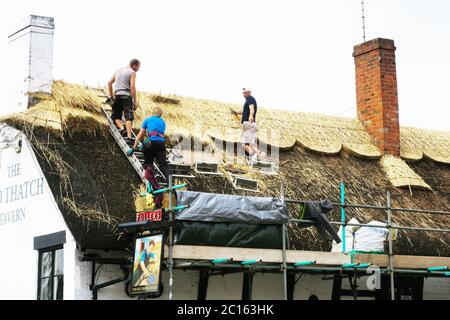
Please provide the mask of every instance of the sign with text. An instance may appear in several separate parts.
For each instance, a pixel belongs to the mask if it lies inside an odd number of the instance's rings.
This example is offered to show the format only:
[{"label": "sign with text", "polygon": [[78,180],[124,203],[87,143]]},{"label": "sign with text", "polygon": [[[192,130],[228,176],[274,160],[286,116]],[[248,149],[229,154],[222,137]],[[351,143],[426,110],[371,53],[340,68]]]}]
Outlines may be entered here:
[{"label": "sign with text", "polygon": [[153,221],[162,221],[163,216],[163,212],[162,209],[158,209],[160,210],[152,211],[140,212],[136,214],[136,222]]},{"label": "sign with text", "polygon": [[[4,126],[0,126],[0,225],[0,229],[10,225],[16,225],[23,222],[28,219],[28,215],[31,211],[29,209],[36,198],[42,198],[45,191],[45,179],[42,174],[33,169],[35,166],[30,149],[26,140],[22,139],[18,131]],[[20,142],[20,148],[14,148],[15,143],[10,143],[15,139]]]}]

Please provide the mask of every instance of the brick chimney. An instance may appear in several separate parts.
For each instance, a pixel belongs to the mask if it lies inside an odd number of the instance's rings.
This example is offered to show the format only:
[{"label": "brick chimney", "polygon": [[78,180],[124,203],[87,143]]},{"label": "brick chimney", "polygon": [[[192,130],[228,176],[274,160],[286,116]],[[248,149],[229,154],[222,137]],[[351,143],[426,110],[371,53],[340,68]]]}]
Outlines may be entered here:
[{"label": "brick chimney", "polygon": [[353,55],[355,60],[357,108],[358,117],[382,153],[396,156],[400,156],[400,140],[399,117],[397,86],[395,52],[396,48],[393,40],[378,38],[353,47],[354,51]]}]

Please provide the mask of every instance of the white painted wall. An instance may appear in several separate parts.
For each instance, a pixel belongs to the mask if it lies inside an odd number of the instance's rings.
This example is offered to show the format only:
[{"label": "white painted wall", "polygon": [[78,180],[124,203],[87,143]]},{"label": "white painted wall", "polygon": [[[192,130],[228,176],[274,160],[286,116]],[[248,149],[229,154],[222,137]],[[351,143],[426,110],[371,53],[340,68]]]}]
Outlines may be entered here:
[{"label": "white painted wall", "polygon": [[[15,142],[7,143],[8,137],[15,137],[20,132],[0,123],[0,250],[1,254],[0,273],[0,299],[37,299],[38,252],[34,250],[34,237],[66,230],[66,243],[64,247],[64,298],[73,298],[74,258],[75,242],[65,223],[42,171],[27,139],[22,134],[22,149],[19,154],[14,150]],[[11,171],[11,167],[18,165],[19,170],[14,176]],[[22,193],[20,197],[20,186],[22,186]],[[13,191],[17,186],[15,197]]]},{"label": "white painted wall", "polygon": [[6,75],[8,78],[8,103],[0,109],[0,115],[4,115],[23,111],[27,109],[29,105],[27,92],[40,92],[51,93],[52,74],[53,62],[53,46],[54,24],[53,18],[30,15],[10,27],[8,39],[8,71]]},{"label": "white painted wall", "polygon": [[[82,262],[76,259],[75,264],[75,281],[76,285],[75,290],[75,300],[92,300],[92,292],[89,287],[91,283],[92,262]],[[124,290],[124,283],[120,283],[98,291],[98,300],[111,300],[126,299],[127,297]],[[122,273],[118,265],[103,265],[99,271],[96,281],[96,285],[102,283],[121,277]],[[77,256],[81,256],[81,252],[77,251]]]}]

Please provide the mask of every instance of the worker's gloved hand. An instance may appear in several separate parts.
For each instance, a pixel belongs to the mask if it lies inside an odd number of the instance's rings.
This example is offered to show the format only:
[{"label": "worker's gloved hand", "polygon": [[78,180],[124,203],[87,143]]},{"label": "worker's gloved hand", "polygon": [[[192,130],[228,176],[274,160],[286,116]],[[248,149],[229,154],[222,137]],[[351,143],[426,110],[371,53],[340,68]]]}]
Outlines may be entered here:
[{"label": "worker's gloved hand", "polygon": [[127,156],[129,156],[129,157],[135,152],[134,148],[130,148],[127,152]]}]

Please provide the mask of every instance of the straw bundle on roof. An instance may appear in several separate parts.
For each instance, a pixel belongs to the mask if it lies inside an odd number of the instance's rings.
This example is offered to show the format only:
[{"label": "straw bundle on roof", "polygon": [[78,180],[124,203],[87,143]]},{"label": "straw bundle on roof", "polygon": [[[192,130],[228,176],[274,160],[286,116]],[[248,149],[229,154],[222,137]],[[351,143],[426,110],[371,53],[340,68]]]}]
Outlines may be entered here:
[{"label": "straw bundle on roof", "polygon": [[423,181],[423,179],[418,175],[402,160],[396,157],[387,155],[382,157],[381,162],[382,167],[386,172],[388,178],[394,187],[410,187],[423,188],[431,191],[431,187]]},{"label": "straw bundle on roof", "polygon": [[87,132],[91,134],[96,134],[100,131],[106,133],[105,126],[107,123],[101,112],[101,105],[96,96],[89,90],[78,85],[68,84],[62,81],[54,81],[52,87],[52,93],[50,96],[37,93],[32,94],[39,102],[34,106],[23,112],[7,116],[0,119],[12,125],[20,126],[25,125],[33,127],[41,127],[49,131],[59,135],[70,134],[78,132]]}]

